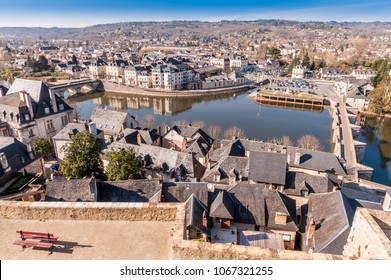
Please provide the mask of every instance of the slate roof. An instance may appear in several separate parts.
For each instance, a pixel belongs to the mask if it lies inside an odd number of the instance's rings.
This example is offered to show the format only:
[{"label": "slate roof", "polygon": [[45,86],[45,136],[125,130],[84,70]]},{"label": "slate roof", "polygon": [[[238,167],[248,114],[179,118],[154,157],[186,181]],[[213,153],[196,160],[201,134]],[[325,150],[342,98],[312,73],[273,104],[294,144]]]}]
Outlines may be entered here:
[{"label": "slate roof", "polygon": [[333,187],[334,185],[331,181],[327,176],[323,176],[311,175],[306,173],[296,172],[288,172],[286,179],[286,184],[284,188],[284,193],[288,195],[292,195],[299,196],[301,195],[301,190],[306,190],[310,193],[324,193],[333,191]]},{"label": "slate roof", "polygon": [[193,193],[187,200],[185,204],[185,226],[187,227],[191,226],[196,228],[202,232],[206,234],[208,234],[208,230],[203,224],[203,216],[204,212],[208,212],[206,207]]},{"label": "slate roof", "polygon": [[[228,192],[234,201],[235,209],[235,222],[254,224],[264,227],[275,229],[291,231],[297,231],[298,229],[296,222],[296,206],[295,201],[275,190],[266,189],[264,184],[250,184],[242,182],[228,190]],[[285,214],[287,216],[287,220],[286,224],[280,224],[275,222],[276,212]]]},{"label": "slate roof", "polygon": [[138,145],[127,144],[118,142],[113,142],[115,143],[110,144],[108,148],[125,148],[129,147],[133,148],[137,156],[141,157],[142,160],[148,158],[152,166],[160,168],[167,169],[171,172],[178,168],[184,170],[186,170],[187,176],[194,178],[198,178],[202,177],[204,170],[200,163],[196,166],[192,155],[188,153],[176,151],[156,146],[148,145],[144,144]]},{"label": "slate roof", "polygon": [[185,202],[194,194],[203,204],[208,205],[208,183],[204,182],[164,182],[162,191],[163,201],[166,202],[178,202],[182,203]]},{"label": "slate roof", "polygon": [[249,161],[249,172],[248,179],[254,181],[258,182],[275,184],[280,185],[285,185],[285,181],[287,168],[287,156],[286,154],[266,152],[250,152]]},{"label": "slate roof", "polygon": [[[308,248],[313,248],[314,252],[334,254],[342,255],[343,248],[347,241],[352,223],[354,212],[345,196],[339,190],[334,192],[321,194],[311,194],[308,201],[308,210],[307,217],[312,215],[316,228],[313,237],[309,241]],[[305,239],[306,234],[302,235]]]},{"label": "slate roof", "polygon": [[94,194],[92,190],[91,191],[92,178],[80,179],[72,179],[68,180],[62,177],[58,177],[53,180],[46,183],[46,194],[45,201],[55,201],[78,202],[94,202]]},{"label": "slate roof", "polygon": [[[4,153],[8,161],[8,164],[12,171],[16,171],[26,166],[31,163],[35,159],[31,160],[28,154],[27,148],[24,144],[13,137],[4,136],[0,136],[0,153]],[[0,177],[3,172],[0,166]]]},{"label": "slate roof", "polygon": [[204,180],[211,182],[215,181],[214,176],[216,174],[220,174],[220,183],[229,183],[229,176],[235,176],[238,180],[240,174],[243,179],[248,178],[249,174],[249,159],[246,157],[229,156],[224,158],[216,164],[211,169],[206,172],[204,176]]},{"label": "slate roof", "polygon": [[134,123],[137,123],[135,119],[126,112],[121,112],[112,110],[108,110],[99,108],[95,108],[90,118],[96,125],[97,129],[103,130],[106,135],[114,135],[118,134],[122,131],[123,125],[126,122],[127,118],[133,118]]},{"label": "slate roof", "polygon": [[156,129],[149,130],[139,129],[133,129],[127,128],[123,131],[124,137],[119,140],[119,142],[137,145],[138,144],[137,139],[137,138],[138,133],[141,137],[142,143],[150,145],[154,143],[160,136],[157,131]]},{"label": "slate roof", "polygon": [[[0,97],[0,109],[2,112],[2,104],[8,105],[15,108],[14,111],[19,110],[21,117],[22,123],[26,122],[23,115],[29,112],[27,108],[26,103],[20,99],[19,92],[24,91],[30,95],[33,107],[34,117],[35,118],[45,117],[49,115],[55,114],[53,110],[51,105],[51,101],[49,92],[49,88],[46,84],[41,81],[38,81],[22,79],[17,78],[12,85],[8,91],[6,96]],[[63,112],[64,111],[73,110],[69,105],[64,102],[61,98],[56,95],[55,96],[57,107],[58,112],[60,112],[60,104],[62,104],[64,108]],[[49,114],[45,114],[45,108],[49,108]]]},{"label": "slate roof", "polygon": [[6,95],[7,91],[8,93],[8,88],[4,87],[6,86],[0,85],[0,96],[5,95]]},{"label": "slate roof", "polygon": [[[300,149],[300,159],[298,167],[305,169],[308,169],[317,171],[331,173],[346,176],[346,173],[338,159],[334,154],[326,152],[316,151],[304,149]],[[287,149],[287,153],[291,155],[290,158],[290,166],[296,166],[294,162],[296,154],[296,150],[300,148],[288,146]]]},{"label": "slate roof", "polygon": [[209,217],[222,218],[234,220],[234,203],[231,197],[227,192],[223,191],[219,191],[217,195],[210,206],[210,207]]},{"label": "slate roof", "polygon": [[[84,131],[89,130],[88,125],[84,123],[69,123],[54,136],[52,138],[56,140],[70,140],[69,134],[70,136],[70,134],[74,135],[75,133]],[[97,134],[102,133],[102,131],[101,130],[97,130]]]},{"label": "slate roof", "polygon": [[162,187],[160,181],[155,179],[153,180],[139,180],[111,181],[97,181],[98,195],[98,201],[105,202],[149,202],[152,197],[155,200],[152,202],[160,202],[160,195]]}]

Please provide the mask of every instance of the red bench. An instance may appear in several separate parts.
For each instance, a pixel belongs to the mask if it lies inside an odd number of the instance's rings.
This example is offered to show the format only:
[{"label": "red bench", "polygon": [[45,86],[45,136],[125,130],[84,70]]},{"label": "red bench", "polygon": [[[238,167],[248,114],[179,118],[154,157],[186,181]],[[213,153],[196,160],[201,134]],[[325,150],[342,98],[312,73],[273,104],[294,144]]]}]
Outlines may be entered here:
[{"label": "red bench", "polygon": [[58,236],[54,236],[53,234],[36,232],[18,231],[16,231],[16,233],[20,234],[21,240],[30,239],[41,240],[50,241],[48,242],[56,241],[58,238]]},{"label": "red bench", "polygon": [[21,231],[16,231],[20,236],[21,239],[14,242],[14,245],[19,245],[23,247],[23,248],[28,247],[36,247],[49,249],[49,252],[52,248],[54,243],[59,237],[49,233],[31,232],[23,231],[19,230]]},{"label": "red bench", "polygon": [[38,241],[34,240],[18,240],[14,242],[14,245],[20,245],[23,247],[38,247],[43,248],[50,249],[53,247],[53,243],[43,242]]}]

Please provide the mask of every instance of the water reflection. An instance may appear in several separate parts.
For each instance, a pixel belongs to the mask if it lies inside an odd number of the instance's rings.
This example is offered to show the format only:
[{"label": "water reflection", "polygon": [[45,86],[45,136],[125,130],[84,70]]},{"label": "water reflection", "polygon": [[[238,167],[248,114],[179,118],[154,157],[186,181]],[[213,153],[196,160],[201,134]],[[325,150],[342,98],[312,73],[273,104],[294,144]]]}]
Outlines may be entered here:
[{"label": "water reflection", "polygon": [[159,97],[137,96],[126,96],[122,94],[108,92],[104,93],[100,93],[92,95],[88,98],[84,96],[74,98],[69,102],[72,104],[93,98],[92,103],[98,106],[108,106],[112,109],[121,111],[130,109],[135,110],[148,109],[153,108],[153,113],[157,115],[168,116],[173,116],[186,111],[192,109],[193,104],[198,103],[227,98],[228,97],[237,96],[245,94],[247,92],[243,92],[232,94],[232,93],[215,96],[185,97]]},{"label": "water reflection", "polygon": [[364,156],[363,163],[374,168],[373,180],[387,185],[391,185],[391,119],[369,116],[361,116],[358,120],[359,124],[362,126],[358,140],[365,142],[367,145]]}]

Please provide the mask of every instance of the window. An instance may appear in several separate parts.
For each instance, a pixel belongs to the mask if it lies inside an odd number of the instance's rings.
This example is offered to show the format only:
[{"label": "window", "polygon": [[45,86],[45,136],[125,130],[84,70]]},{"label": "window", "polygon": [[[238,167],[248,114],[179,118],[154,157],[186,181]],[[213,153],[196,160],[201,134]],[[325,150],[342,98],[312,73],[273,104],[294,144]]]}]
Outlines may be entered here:
[{"label": "window", "polygon": [[29,137],[33,137],[34,135],[33,129],[29,129]]},{"label": "window", "polygon": [[25,120],[28,121],[30,120],[30,118],[29,114],[25,114]]},{"label": "window", "polygon": [[68,123],[68,119],[67,116],[62,116],[61,119],[62,125],[64,126]]},{"label": "window", "polygon": [[47,108],[44,108],[45,114],[50,114],[50,110],[49,107],[45,107]]},{"label": "window", "polygon": [[282,235],[283,241],[291,241],[291,236],[289,235],[282,234],[284,235]]},{"label": "window", "polygon": [[64,110],[64,104],[59,104],[59,110],[62,111]]},{"label": "window", "polygon": [[46,121],[48,131],[50,132],[54,130],[53,120],[47,120],[47,123]]}]

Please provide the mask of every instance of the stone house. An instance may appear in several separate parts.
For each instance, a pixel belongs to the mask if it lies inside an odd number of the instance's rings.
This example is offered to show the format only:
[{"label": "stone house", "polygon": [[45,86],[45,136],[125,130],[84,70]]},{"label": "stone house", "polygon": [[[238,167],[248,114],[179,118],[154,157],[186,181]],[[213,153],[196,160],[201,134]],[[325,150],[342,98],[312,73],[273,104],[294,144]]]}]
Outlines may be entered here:
[{"label": "stone house", "polygon": [[23,79],[16,79],[5,96],[0,97],[0,117],[3,122],[7,122],[12,130],[12,134],[20,141],[27,144],[31,142],[33,137],[39,137],[50,138],[54,135],[73,119],[73,108],[66,104],[62,99],[52,92],[46,84],[40,81],[27,80]]}]

